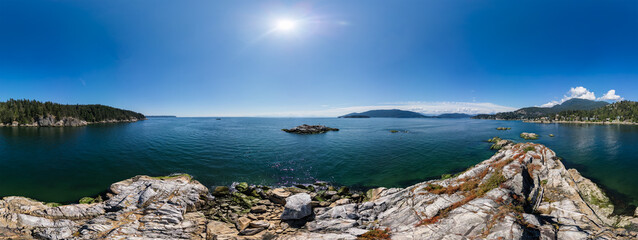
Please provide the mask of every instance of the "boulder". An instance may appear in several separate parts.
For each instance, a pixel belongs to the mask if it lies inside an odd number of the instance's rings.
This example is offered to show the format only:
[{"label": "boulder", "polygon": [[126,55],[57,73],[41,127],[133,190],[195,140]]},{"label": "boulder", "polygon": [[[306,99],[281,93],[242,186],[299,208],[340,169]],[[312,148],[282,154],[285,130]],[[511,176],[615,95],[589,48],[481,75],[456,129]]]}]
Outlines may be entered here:
[{"label": "boulder", "polygon": [[288,198],[291,194],[290,192],[282,188],[271,189],[269,196],[270,201],[283,205],[286,204],[286,198]]},{"label": "boulder", "polygon": [[225,186],[217,186],[214,190],[212,194],[217,197],[225,196],[230,194],[230,190],[229,187]]},{"label": "boulder", "polygon": [[249,225],[251,221],[249,218],[245,217],[239,217],[236,222],[236,226],[239,231],[241,231],[247,228]]},{"label": "boulder", "polygon": [[312,213],[311,198],[309,194],[304,193],[300,193],[286,198],[285,208],[281,216],[281,219],[286,220],[292,220],[301,219],[305,217],[310,216]]},{"label": "boulder", "polygon": [[268,209],[267,208],[265,205],[259,205],[257,206],[253,206],[250,211],[252,213],[263,213],[267,212]]},{"label": "boulder", "polygon": [[210,221],[206,226],[206,239],[208,240],[212,240],[233,239],[238,233],[238,231],[233,228],[226,223],[221,222],[217,221]]},{"label": "boulder", "polygon": [[266,221],[262,220],[258,220],[260,221],[254,221],[250,223],[250,227],[255,228],[268,228],[270,225],[270,223]]}]

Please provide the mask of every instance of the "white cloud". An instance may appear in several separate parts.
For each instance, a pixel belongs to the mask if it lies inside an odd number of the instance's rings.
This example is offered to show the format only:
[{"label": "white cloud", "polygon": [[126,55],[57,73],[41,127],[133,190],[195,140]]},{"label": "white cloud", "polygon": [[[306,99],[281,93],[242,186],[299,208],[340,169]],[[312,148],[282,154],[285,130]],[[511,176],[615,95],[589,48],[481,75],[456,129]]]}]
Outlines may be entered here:
[{"label": "white cloud", "polygon": [[552,101],[545,104],[539,106],[541,107],[552,107],[556,105],[558,105],[562,102],[556,101]]},{"label": "white cloud", "polygon": [[572,87],[568,93],[563,100],[563,102],[573,98],[577,98],[591,100],[595,100],[596,98],[594,92],[592,92],[585,88],[581,86],[578,87],[573,88]]},{"label": "white cloud", "polygon": [[616,94],[614,89],[613,89],[611,90],[610,90],[603,96],[598,99],[598,100],[609,101],[618,101],[623,100],[623,98]]},{"label": "white cloud", "polygon": [[257,116],[268,117],[334,117],[343,115],[354,112],[364,112],[369,110],[386,109],[397,109],[418,112],[427,115],[437,115],[445,113],[455,113],[478,114],[504,112],[516,110],[515,108],[488,103],[466,102],[402,102],[400,103],[394,103],[378,105],[360,106],[327,109],[321,110],[297,111],[279,112],[259,114]]},{"label": "white cloud", "polygon": [[622,100],[622,98],[615,94],[615,90],[611,90],[601,98],[596,98],[595,93],[588,90],[588,89],[581,86],[577,86],[579,87],[574,87],[569,90],[565,96],[559,101],[551,101],[547,103],[540,106],[541,107],[552,107],[556,105],[562,104],[564,102],[574,98],[585,99],[589,100],[610,101],[615,101]]}]

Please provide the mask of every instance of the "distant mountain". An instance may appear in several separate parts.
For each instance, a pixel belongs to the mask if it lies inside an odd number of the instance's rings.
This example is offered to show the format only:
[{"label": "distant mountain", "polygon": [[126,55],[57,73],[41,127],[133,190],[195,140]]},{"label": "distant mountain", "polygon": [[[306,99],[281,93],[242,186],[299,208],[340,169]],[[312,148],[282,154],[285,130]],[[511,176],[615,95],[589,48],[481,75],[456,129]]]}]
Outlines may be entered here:
[{"label": "distant mountain", "polygon": [[428,116],[415,112],[396,109],[390,110],[372,110],[360,113],[352,113],[338,117],[341,118],[367,118],[365,117],[373,118],[428,118]]},{"label": "distant mountain", "polygon": [[471,115],[460,113],[449,113],[443,114],[436,116],[427,116],[420,113],[409,111],[394,109],[390,110],[372,110],[360,113],[352,113],[338,117],[341,118],[469,118],[473,116]]},{"label": "distant mountain", "polygon": [[438,118],[470,118],[474,116],[475,115],[470,115],[462,113],[445,113],[447,114],[442,114],[435,117]]},{"label": "distant mountain", "polygon": [[566,101],[561,104],[553,106],[548,108],[542,107],[532,107],[522,108],[512,112],[506,112],[494,114],[481,114],[472,118],[481,119],[502,119],[506,120],[525,119],[532,119],[537,118],[544,117],[564,111],[592,110],[603,107],[609,104],[609,103],[602,101],[597,101],[582,99],[575,98]]}]

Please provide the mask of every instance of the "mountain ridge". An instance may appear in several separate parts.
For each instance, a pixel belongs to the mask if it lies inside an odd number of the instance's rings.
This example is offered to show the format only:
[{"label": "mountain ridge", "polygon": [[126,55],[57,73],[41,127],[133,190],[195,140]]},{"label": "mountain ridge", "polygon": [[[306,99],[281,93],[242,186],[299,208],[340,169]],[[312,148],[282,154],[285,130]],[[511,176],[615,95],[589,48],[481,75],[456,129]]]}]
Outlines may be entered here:
[{"label": "mountain ridge", "polygon": [[504,112],[493,114],[480,114],[472,118],[479,119],[499,119],[506,120],[523,119],[527,119],[545,117],[551,114],[557,114],[564,111],[585,111],[592,110],[603,107],[609,105],[609,103],[602,101],[598,101],[583,99],[573,98],[562,103],[551,107],[529,107],[521,108],[517,110],[510,112]]},{"label": "mountain ridge", "polygon": [[468,114],[462,113],[446,113],[438,115],[430,116],[415,112],[411,111],[396,109],[382,109],[380,110],[370,110],[365,112],[357,113],[355,112],[340,116],[337,118],[469,118],[473,116]]}]

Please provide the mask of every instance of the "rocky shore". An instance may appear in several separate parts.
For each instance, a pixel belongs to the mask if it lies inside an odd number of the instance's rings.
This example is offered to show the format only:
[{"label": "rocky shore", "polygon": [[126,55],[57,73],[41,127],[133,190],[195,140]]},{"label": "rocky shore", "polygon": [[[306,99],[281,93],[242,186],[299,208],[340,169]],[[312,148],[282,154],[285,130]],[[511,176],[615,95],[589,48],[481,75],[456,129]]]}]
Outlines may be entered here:
[{"label": "rocky shore", "polygon": [[187,175],[164,177],[139,176],[113,184],[103,201],[85,201],[89,203],[57,206],[21,197],[6,197],[0,200],[0,239],[288,239],[357,239],[364,235],[387,230],[392,239],[637,239],[638,217],[613,215],[614,206],[600,188],[573,169],[566,169],[554,152],[542,145],[530,143],[505,143],[494,156],[460,173],[446,176],[442,179],[422,182],[406,188],[375,188],[363,193],[352,192],[346,188],[336,188],[323,183],[282,188],[272,188],[241,183],[209,189]]},{"label": "rocky shore", "polygon": [[15,120],[10,124],[0,123],[0,127],[6,126],[9,127],[70,127],[85,126],[90,124],[105,123],[114,123],[135,122],[139,120],[145,120],[143,119],[131,118],[123,120],[119,120],[113,119],[95,122],[89,122],[75,118],[70,117],[66,117],[58,119],[54,116],[49,115],[49,116],[39,118],[38,120],[28,124],[21,124]]},{"label": "rocky shore", "polygon": [[309,125],[305,124],[289,129],[283,129],[281,130],[289,133],[306,134],[315,134],[324,133],[330,131],[339,131],[339,129],[335,128],[331,128],[326,126],[320,125]]}]

